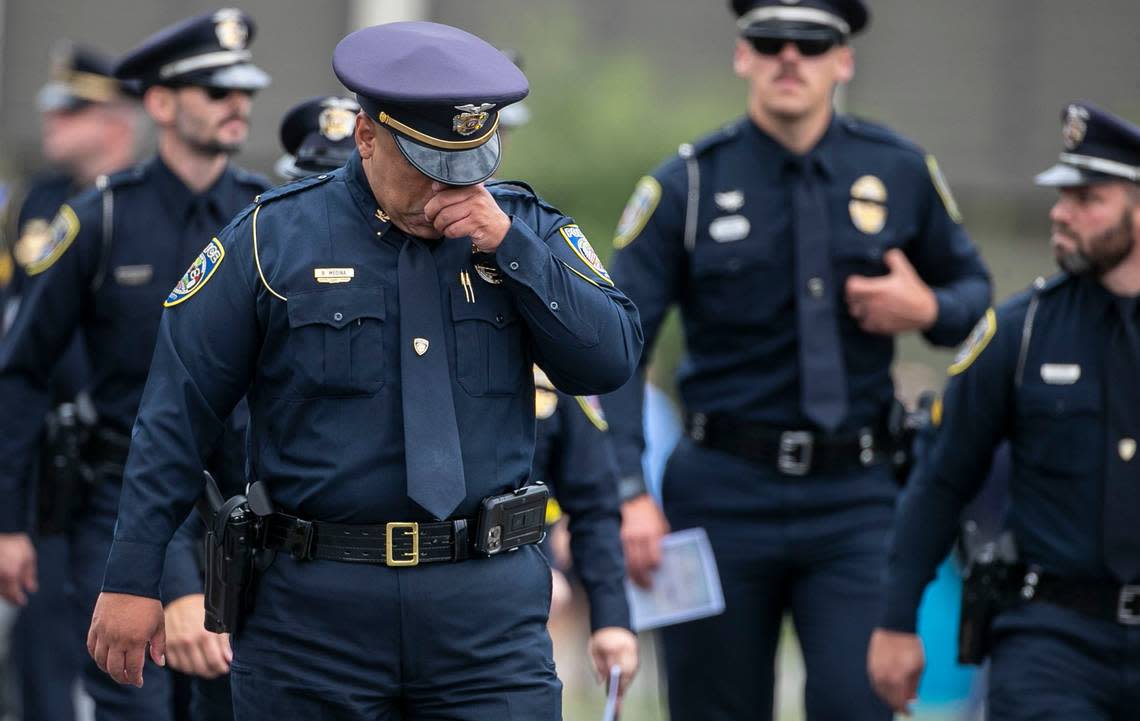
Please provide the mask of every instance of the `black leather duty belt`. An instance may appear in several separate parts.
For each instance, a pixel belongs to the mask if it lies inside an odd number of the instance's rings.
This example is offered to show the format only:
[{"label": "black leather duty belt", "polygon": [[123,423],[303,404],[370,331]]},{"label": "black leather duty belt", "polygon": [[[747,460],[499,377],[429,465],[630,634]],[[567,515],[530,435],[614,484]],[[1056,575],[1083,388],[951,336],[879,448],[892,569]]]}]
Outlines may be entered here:
[{"label": "black leather duty belt", "polygon": [[410,567],[425,563],[459,562],[480,554],[474,551],[474,523],[464,519],[430,523],[408,522],[394,522],[372,525],[353,525],[303,520],[283,513],[274,513],[265,518],[266,525],[262,543],[265,549],[286,551],[299,560],[317,559],[383,565],[391,567]]},{"label": "black leather duty belt", "polygon": [[1071,609],[1091,617],[1131,626],[1140,625],[1140,585],[1117,585],[1113,583],[1070,579],[1030,568],[1025,574],[1022,586],[1018,592],[1021,601],[1042,601]]},{"label": "black leather duty belt", "polygon": [[852,435],[824,435],[802,430],[779,431],[767,426],[743,422],[726,416],[692,413],[685,416],[686,435],[696,444],[724,452],[758,464],[774,466],[780,473],[792,476],[804,476],[814,472],[833,473],[862,469],[887,460],[890,450],[887,434],[868,427]]}]

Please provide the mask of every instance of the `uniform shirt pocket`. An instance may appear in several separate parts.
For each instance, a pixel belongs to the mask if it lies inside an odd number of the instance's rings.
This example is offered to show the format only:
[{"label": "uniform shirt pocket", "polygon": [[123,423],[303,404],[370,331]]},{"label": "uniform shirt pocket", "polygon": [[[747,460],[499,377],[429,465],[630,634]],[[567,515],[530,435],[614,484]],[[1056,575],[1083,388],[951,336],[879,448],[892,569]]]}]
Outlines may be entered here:
[{"label": "uniform shirt pocket", "polygon": [[452,286],[450,290],[452,318],[454,325],[457,381],[470,396],[516,395],[523,386],[523,371],[526,366],[522,341],[522,324],[512,301],[505,293],[496,293],[481,285],[474,302],[461,286]]},{"label": "uniform shirt pocket", "polygon": [[1087,472],[1095,461],[1095,455],[1103,452],[1103,424],[1101,420],[1101,397],[1095,382],[1079,381],[1071,385],[1053,385],[1027,382],[1019,391],[1017,403],[1017,422],[1021,429],[1017,436],[1026,439],[1026,445],[1019,450],[1026,463],[1044,474],[1054,476],[1078,476]]},{"label": "uniform shirt pocket", "polygon": [[386,314],[383,288],[335,288],[290,294],[287,304],[290,329],[289,344],[295,389],[302,397],[374,394],[382,388],[385,380],[384,327]]}]

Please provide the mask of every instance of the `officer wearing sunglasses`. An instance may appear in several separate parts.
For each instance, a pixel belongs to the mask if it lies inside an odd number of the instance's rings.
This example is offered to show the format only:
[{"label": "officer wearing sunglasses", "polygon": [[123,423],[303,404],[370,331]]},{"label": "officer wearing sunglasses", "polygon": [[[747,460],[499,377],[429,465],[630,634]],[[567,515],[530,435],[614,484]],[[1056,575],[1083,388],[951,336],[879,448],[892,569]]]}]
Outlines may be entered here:
[{"label": "officer wearing sunglasses", "polygon": [[[74,581],[81,614],[90,617],[101,586],[111,543],[130,434],[151,360],[164,299],[187,266],[233,216],[269,185],[265,179],[233,166],[228,160],[246,141],[251,94],[269,83],[268,75],[252,63],[249,48],[255,29],[251,19],[239,9],[225,9],[188,19],[158,32],[116,62],[114,77],[143,87],[143,106],[158,129],[158,153],[138,166],[100,178],[94,187],[63,204],[48,228],[48,236],[24,267],[33,282],[0,352],[0,498],[0,596],[21,605],[36,588],[36,555],[27,533],[25,480],[31,467],[39,429],[27,419],[43,417],[49,400],[49,375],[67,344],[77,332],[84,338],[93,370],[89,391],[98,419],[82,456],[94,477],[87,501],[70,534]],[[204,632],[201,580],[193,563],[170,566],[161,586],[167,613],[168,664],[188,658],[181,670],[212,676],[228,670],[229,648],[224,638]],[[100,719],[162,721],[171,717],[171,682],[164,669],[151,669],[144,689],[118,684],[87,659],[84,678]],[[188,632],[173,640],[170,631],[186,628]],[[212,469],[228,475],[211,460]]]},{"label": "officer wearing sunglasses", "polygon": [[848,40],[867,25],[870,13],[862,0],[732,0],[739,32],[732,67],[748,86],[745,116],[703,139],[681,145],[679,154],[639,181],[617,227],[613,278],[640,309],[647,349],[654,342],[669,305],[679,305],[689,354],[679,378],[687,431],[667,464],[661,510],[641,481],[643,374],[603,401],[622,469],[623,537],[630,576],[641,585],[650,585],[665,530],[704,526],[718,562],[726,599],[725,614],[664,630],[671,718],[693,721],[770,717],[774,659],[784,613],[792,615],[806,663],[805,707],[808,719],[890,719],[891,711],[873,694],[863,663],[880,604],[879,588],[898,485],[889,463],[894,442],[886,423],[895,396],[890,374],[896,335],[918,331],[933,345],[952,346],[962,341],[990,302],[990,280],[933,158],[887,128],[838,114],[832,104],[835,89],[854,76],[854,56]]}]

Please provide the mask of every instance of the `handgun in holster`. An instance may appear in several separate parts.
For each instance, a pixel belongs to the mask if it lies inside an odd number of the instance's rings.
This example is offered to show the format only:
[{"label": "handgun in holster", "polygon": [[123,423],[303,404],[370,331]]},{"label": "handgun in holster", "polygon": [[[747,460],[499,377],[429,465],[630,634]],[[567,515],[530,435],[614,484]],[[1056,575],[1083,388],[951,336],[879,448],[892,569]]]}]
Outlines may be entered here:
[{"label": "handgun in holster", "polygon": [[991,646],[991,628],[994,618],[1000,613],[1010,607],[1021,577],[1021,568],[1018,562],[1016,547],[1012,535],[1006,532],[999,539],[985,542],[974,548],[970,548],[969,538],[966,539],[968,562],[963,581],[962,596],[958,634],[958,660],[959,664],[980,665],[989,654]]},{"label": "handgun in holster", "polygon": [[887,420],[887,429],[891,444],[891,465],[897,481],[901,484],[905,483],[914,465],[915,461],[924,451],[923,445],[932,430],[937,426],[936,407],[940,401],[933,391],[925,391],[919,395],[914,410],[908,410],[904,404],[897,399],[893,402]]},{"label": "handgun in holster", "polygon": [[51,411],[45,419],[45,435],[41,450],[38,479],[36,512],[37,528],[44,535],[67,533],[73,527],[86,504],[96,479],[95,473],[84,457],[84,448],[88,443],[95,426],[93,407],[81,397],[73,402],[62,403]]},{"label": "handgun in holster", "polygon": [[253,603],[255,574],[262,524],[261,519],[251,509],[246,496],[239,494],[225,500],[214,478],[206,471],[205,491],[196,506],[206,525],[204,545],[205,571],[205,629],[217,633],[236,633]]}]

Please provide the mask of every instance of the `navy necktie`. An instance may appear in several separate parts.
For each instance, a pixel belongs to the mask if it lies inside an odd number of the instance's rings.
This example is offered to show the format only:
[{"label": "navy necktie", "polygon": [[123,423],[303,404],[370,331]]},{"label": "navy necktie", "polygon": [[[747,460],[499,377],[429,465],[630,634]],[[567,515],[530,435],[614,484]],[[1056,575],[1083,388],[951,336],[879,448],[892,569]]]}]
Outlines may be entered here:
[{"label": "navy necktie", "polygon": [[1109,569],[1122,584],[1140,581],[1140,526],[1137,521],[1140,511],[1140,460],[1137,456],[1137,443],[1140,439],[1140,330],[1137,315],[1137,298],[1116,298],[1118,315],[1111,331],[1106,365],[1107,435],[1103,524],[1105,561]]},{"label": "navy necktie", "polygon": [[834,432],[846,417],[848,408],[847,381],[838,328],[836,305],[837,292],[833,282],[826,197],[826,190],[817,175],[816,165],[810,158],[795,164],[796,176],[793,189],[793,217],[795,241],[795,299],[798,325],[801,408],[804,416],[827,432]]},{"label": "navy necktie", "polygon": [[438,273],[431,250],[418,240],[408,238],[400,252],[398,262],[398,292],[400,311],[400,346],[401,384],[408,497],[437,519],[446,519],[467,496],[457,423],[446,349]]}]

